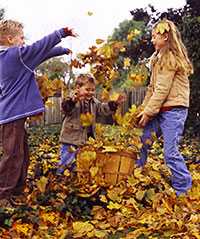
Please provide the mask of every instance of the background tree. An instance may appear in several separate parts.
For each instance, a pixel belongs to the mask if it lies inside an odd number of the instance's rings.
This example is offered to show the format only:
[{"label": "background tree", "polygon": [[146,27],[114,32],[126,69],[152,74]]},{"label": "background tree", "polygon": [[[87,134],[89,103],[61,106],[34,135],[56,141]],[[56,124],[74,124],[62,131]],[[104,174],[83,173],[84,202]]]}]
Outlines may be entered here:
[{"label": "background tree", "polygon": [[5,10],[4,9],[0,7],[0,19],[1,21],[4,17]]},{"label": "background tree", "polygon": [[67,63],[66,65],[66,61],[65,63],[62,58],[58,58],[58,57],[49,60],[41,64],[37,69],[37,73],[40,74],[46,75],[50,80],[57,79],[64,79],[69,72],[69,67]]}]

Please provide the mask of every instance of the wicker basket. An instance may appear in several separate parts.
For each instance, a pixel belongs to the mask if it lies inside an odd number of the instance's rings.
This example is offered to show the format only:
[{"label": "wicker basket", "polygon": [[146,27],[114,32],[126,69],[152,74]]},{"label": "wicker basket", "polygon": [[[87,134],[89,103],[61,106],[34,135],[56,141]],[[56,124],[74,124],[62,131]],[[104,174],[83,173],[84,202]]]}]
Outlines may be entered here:
[{"label": "wicker basket", "polygon": [[[87,163],[83,162],[82,152],[84,152],[82,150],[78,153],[77,158],[77,170],[78,180],[83,182],[87,184],[87,183],[91,183],[93,182],[100,186],[108,186],[117,184],[117,183],[131,175],[133,171],[134,163],[137,157],[137,153],[121,152],[107,152],[105,153],[100,151],[96,152],[96,160],[94,161],[87,160]],[[95,176],[92,177],[91,172],[91,167],[95,168],[95,166],[98,170],[98,171]]]}]

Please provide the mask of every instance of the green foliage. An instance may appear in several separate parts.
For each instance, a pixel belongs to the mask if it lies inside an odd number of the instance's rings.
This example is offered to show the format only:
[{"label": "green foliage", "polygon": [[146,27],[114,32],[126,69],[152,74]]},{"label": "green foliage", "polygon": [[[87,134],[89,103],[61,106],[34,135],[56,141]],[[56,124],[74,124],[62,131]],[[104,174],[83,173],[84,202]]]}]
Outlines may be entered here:
[{"label": "green foliage", "polygon": [[191,129],[191,133],[199,134],[200,124],[200,106],[199,102],[200,96],[200,50],[199,45],[200,47],[200,41],[199,37],[200,33],[200,22],[199,17],[185,17],[181,26],[180,25],[182,35],[188,51],[189,55],[192,60],[194,67],[194,73],[190,79],[191,85],[190,107],[188,120],[187,125],[189,129]]}]

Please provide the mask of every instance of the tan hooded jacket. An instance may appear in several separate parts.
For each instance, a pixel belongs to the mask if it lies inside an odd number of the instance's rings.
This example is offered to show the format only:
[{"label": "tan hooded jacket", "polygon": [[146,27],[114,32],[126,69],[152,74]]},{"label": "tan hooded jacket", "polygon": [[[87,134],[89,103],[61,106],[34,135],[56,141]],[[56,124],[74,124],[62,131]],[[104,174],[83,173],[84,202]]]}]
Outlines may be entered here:
[{"label": "tan hooded jacket", "polygon": [[172,52],[169,52],[168,57],[169,62],[170,60],[170,65],[164,64],[162,66],[161,62],[162,52],[158,54],[156,52],[152,55],[151,60],[151,76],[150,81],[145,98],[143,102],[144,111],[148,116],[152,117],[159,113],[162,107],[177,106],[189,107],[189,96],[190,92],[189,81],[187,73],[180,69],[178,69],[176,60]]}]

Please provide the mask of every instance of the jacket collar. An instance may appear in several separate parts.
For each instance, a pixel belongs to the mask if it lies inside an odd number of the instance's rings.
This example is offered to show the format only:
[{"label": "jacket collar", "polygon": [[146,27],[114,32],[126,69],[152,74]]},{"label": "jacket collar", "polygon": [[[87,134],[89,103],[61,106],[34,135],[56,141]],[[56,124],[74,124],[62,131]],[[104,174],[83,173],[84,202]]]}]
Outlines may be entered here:
[{"label": "jacket collar", "polygon": [[6,46],[0,45],[0,51],[4,51],[8,49],[10,47]]}]

